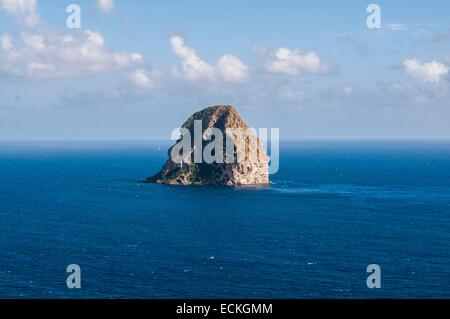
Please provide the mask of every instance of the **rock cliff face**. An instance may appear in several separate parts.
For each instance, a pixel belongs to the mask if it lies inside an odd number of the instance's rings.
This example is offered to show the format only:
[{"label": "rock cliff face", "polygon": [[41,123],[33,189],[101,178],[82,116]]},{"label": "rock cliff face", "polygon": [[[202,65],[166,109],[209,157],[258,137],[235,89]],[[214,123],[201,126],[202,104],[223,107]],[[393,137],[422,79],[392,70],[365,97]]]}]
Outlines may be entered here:
[{"label": "rock cliff face", "polygon": [[[268,157],[262,144],[238,113],[231,105],[210,106],[192,115],[182,126],[181,131],[185,131],[187,136],[182,135],[175,145],[168,150],[169,158],[159,173],[149,178],[144,182],[151,183],[182,185],[224,185],[228,186],[261,185],[269,183],[268,164]],[[179,147],[184,138],[191,151],[179,153]],[[214,157],[214,162],[205,157],[209,154]],[[202,134],[200,138],[196,137],[195,133]],[[221,134],[210,134],[219,130]],[[179,157],[173,155],[186,154]]]}]

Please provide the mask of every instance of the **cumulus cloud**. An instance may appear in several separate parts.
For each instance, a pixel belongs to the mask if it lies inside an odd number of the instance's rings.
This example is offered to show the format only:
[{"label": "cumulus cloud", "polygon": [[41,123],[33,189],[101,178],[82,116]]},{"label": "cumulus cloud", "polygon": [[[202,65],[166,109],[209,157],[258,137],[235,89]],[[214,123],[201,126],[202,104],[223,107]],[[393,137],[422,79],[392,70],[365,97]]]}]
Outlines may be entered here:
[{"label": "cumulus cloud", "polygon": [[130,74],[130,78],[132,82],[136,87],[144,89],[151,88],[153,88],[155,85],[154,79],[150,73],[143,69],[138,69]]},{"label": "cumulus cloud", "polygon": [[28,27],[34,27],[38,25],[40,21],[40,18],[38,12],[38,7],[37,0],[1,0],[0,4],[0,8],[7,12],[8,14],[16,16],[18,19]]},{"label": "cumulus cloud", "polygon": [[287,48],[280,48],[271,54],[269,61],[265,65],[266,70],[271,73],[289,75],[293,76],[303,74],[324,74],[328,72],[329,68],[321,60],[318,54],[312,51],[306,53],[302,53],[296,50],[292,50]]},{"label": "cumulus cloud", "polygon": [[240,61],[240,59],[228,53],[220,58],[216,65],[209,64],[201,59],[197,54],[195,50],[186,46],[184,42],[184,39],[178,36],[174,36],[170,38],[170,42],[173,52],[181,59],[181,70],[174,68],[175,75],[190,81],[196,81],[236,83],[241,83],[246,82],[249,78],[248,67]]},{"label": "cumulus cloud", "polygon": [[87,42],[88,42],[94,46],[99,47],[103,47],[105,42],[104,38],[103,37],[99,32],[95,32],[88,30],[85,32],[87,36]]},{"label": "cumulus cloud", "polygon": [[418,80],[425,82],[434,84],[438,83],[448,74],[449,68],[444,64],[434,61],[427,63],[422,63],[419,59],[413,58],[415,59],[409,59],[404,61],[403,65],[406,73],[411,77]]},{"label": "cumulus cloud", "polygon": [[33,78],[44,78],[63,77],[93,73],[113,71],[119,71],[130,72],[134,70],[142,68],[143,57],[138,53],[117,52],[111,51],[105,48],[105,41],[101,34],[97,32],[88,30],[76,37],[72,36],[59,36],[52,33],[41,33],[31,34],[24,32],[21,34],[22,44],[19,48],[15,48],[12,43],[11,39],[8,35],[4,35],[1,39],[0,64],[0,73],[17,76]]},{"label": "cumulus cloud", "polygon": [[101,10],[101,11],[106,12],[112,11],[114,9],[115,5],[114,0],[98,0],[98,5]]},{"label": "cumulus cloud", "polygon": [[240,59],[232,55],[226,54],[220,58],[217,67],[217,71],[219,75],[224,81],[232,83],[238,83],[245,82],[248,78],[248,67],[241,62]]},{"label": "cumulus cloud", "polygon": [[[24,29],[18,37],[13,39],[9,34],[0,35],[0,75],[19,77],[33,79],[59,78],[113,72],[121,75],[132,84],[139,88],[153,88],[155,84],[154,74],[146,65],[142,55],[136,52],[124,52],[107,49],[104,37],[98,32],[89,30],[72,34],[60,34],[50,28],[38,28],[34,30]],[[0,0],[0,9],[19,18],[20,22],[25,22],[27,27],[35,26],[40,23],[37,0]],[[110,10],[114,8],[114,1],[98,1],[103,10]]]}]

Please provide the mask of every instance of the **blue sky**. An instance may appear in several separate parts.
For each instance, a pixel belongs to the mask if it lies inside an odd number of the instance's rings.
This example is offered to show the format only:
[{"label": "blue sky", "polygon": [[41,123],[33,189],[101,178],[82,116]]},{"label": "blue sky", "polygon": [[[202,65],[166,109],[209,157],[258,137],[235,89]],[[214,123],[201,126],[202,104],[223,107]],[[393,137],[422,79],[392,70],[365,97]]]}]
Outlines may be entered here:
[{"label": "blue sky", "polygon": [[[268,1],[135,1],[105,0],[78,1],[0,0],[0,139],[168,139],[173,129],[195,111],[212,104],[233,104],[253,127],[278,127],[282,139],[450,139],[450,2],[446,1]],[[81,29],[68,29],[66,8],[71,2],[81,7]],[[368,29],[366,7],[375,2],[381,9],[381,29]]]}]

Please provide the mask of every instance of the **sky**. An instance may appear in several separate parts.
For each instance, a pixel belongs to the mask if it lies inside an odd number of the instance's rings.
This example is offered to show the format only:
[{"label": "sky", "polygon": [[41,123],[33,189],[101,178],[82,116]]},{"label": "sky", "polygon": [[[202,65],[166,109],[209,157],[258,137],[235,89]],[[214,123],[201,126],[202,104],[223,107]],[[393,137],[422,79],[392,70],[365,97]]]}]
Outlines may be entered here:
[{"label": "sky", "polygon": [[[247,122],[254,128],[280,128],[280,139],[450,139],[450,2],[446,0],[424,1],[366,1],[358,0],[336,1],[252,1],[248,0],[208,1],[73,0],[69,1],[39,0],[0,0],[0,140],[88,140],[169,139],[172,131],[193,113],[209,105],[228,104],[235,106]],[[372,20],[373,11],[367,12],[369,4],[377,4],[380,10],[379,20]],[[72,3],[80,9],[80,25],[76,25],[76,11],[67,10]],[[367,23],[368,16],[371,22],[379,22],[379,28]]]}]

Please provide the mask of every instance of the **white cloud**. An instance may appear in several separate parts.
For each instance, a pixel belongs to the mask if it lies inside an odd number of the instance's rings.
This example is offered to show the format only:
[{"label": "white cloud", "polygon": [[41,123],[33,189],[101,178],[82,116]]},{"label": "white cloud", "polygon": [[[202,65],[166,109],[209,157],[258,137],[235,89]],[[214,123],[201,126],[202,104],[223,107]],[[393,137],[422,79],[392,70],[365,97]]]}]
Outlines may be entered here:
[{"label": "white cloud", "polygon": [[7,51],[14,49],[14,46],[10,37],[8,34],[4,34],[1,38],[0,36],[0,46],[2,50]]},{"label": "white cloud", "polygon": [[115,5],[114,0],[99,0],[98,3],[100,9],[104,12],[108,12],[114,9]]},{"label": "white cloud", "polygon": [[65,77],[103,72],[122,71],[127,73],[142,68],[143,60],[142,56],[138,53],[116,52],[108,50],[104,47],[105,41],[100,33],[87,30],[76,37],[72,36],[58,36],[51,32],[48,33],[42,32],[36,34],[22,33],[22,38],[23,44],[18,50],[12,46],[11,39],[7,36],[1,37],[1,43],[3,51],[0,51],[0,73],[23,77],[36,78],[44,78]]},{"label": "white cloud", "polygon": [[138,69],[129,76],[131,80],[134,85],[140,88],[151,88],[155,85],[149,74],[143,69]]},{"label": "white cloud", "polygon": [[248,67],[241,62],[240,59],[232,55],[227,54],[221,57],[216,65],[211,65],[203,61],[197,54],[195,50],[186,46],[183,39],[178,36],[172,36],[170,40],[173,52],[180,58],[182,66],[181,71],[174,67],[174,73],[180,77],[190,81],[201,81],[214,82],[241,83],[246,82],[249,78]]},{"label": "white cloud", "polygon": [[38,12],[38,7],[37,0],[1,0],[0,7],[4,10],[9,14],[17,17],[28,27],[34,27],[38,25],[40,21],[40,18]]},{"label": "white cloud", "polygon": [[63,43],[71,43],[75,42],[75,40],[73,36],[69,35],[64,35],[62,38]]},{"label": "white cloud", "polygon": [[[7,33],[0,37],[0,74],[33,79],[58,78],[113,72],[122,75],[137,87],[154,87],[156,81],[149,75],[150,71],[145,69],[145,63],[141,54],[133,52],[123,52],[110,50],[106,48],[104,37],[98,32],[89,30],[72,34],[60,34],[49,28],[40,28],[35,31],[22,31],[20,39],[15,39],[16,44]],[[34,20],[39,21],[37,0],[0,0],[0,8],[12,15],[16,16],[25,22]],[[113,9],[114,1],[99,1],[104,9]]]},{"label": "white cloud", "polygon": [[403,95],[414,93],[415,89],[413,85],[409,83],[395,83],[387,85],[387,89],[390,93],[401,94],[405,94]]},{"label": "white cloud", "polygon": [[27,74],[31,77],[40,78],[38,77],[43,77],[44,74],[52,74],[56,72],[56,68],[53,64],[49,63],[47,64],[43,63],[39,63],[31,62],[33,63],[29,63],[26,65],[27,71],[26,69]]},{"label": "white cloud", "polygon": [[395,23],[390,23],[385,25],[386,29],[393,31],[404,31],[408,29],[406,25],[405,24]]},{"label": "white cloud", "polygon": [[87,41],[95,47],[97,47],[102,48],[104,45],[104,39],[100,33],[88,30],[85,32],[87,36]]},{"label": "white cloud", "polygon": [[37,6],[37,0],[3,0],[1,1],[2,7],[3,9],[12,14],[25,14],[29,13],[36,12]]},{"label": "white cloud", "polygon": [[415,59],[409,59],[404,61],[403,65],[407,74],[411,77],[418,80],[425,82],[434,84],[439,82],[448,74],[449,68],[444,64],[434,61],[427,63],[422,63],[419,59],[413,58]]},{"label": "white cloud", "polygon": [[36,35],[31,35],[24,33],[22,33],[22,38],[24,43],[26,47],[34,51],[41,51],[45,49],[45,47],[44,40],[42,36],[38,34]]},{"label": "white cloud", "polygon": [[271,56],[265,66],[267,71],[272,73],[289,75],[293,76],[307,73],[314,74],[324,74],[329,71],[327,66],[321,60],[318,54],[312,51],[306,53],[302,53],[296,50],[292,50],[287,48],[278,48]]},{"label": "white cloud", "polygon": [[353,90],[352,86],[344,86],[342,89],[345,95],[351,95],[353,91]]},{"label": "white cloud", "polygon": [[241,62],[238,58],[232,55],[226,55],[222,56],[219,60],[217,67],[217,71],[221,78],[227,82],[236,83],[244,82],[248,80],[248,67]]},{"label": "white cloud", "polygon": [[182,74],[175,70],[178,74],[184,76],[186,79],[195,81],[198,80],[213,80],[214,74],[214,68],[210,65],[200,59],[195,50],[187,47],[184,45],[184,41],[181,37],[175,36],[170,39],[173,52],[181,59],[182,65]]}]

